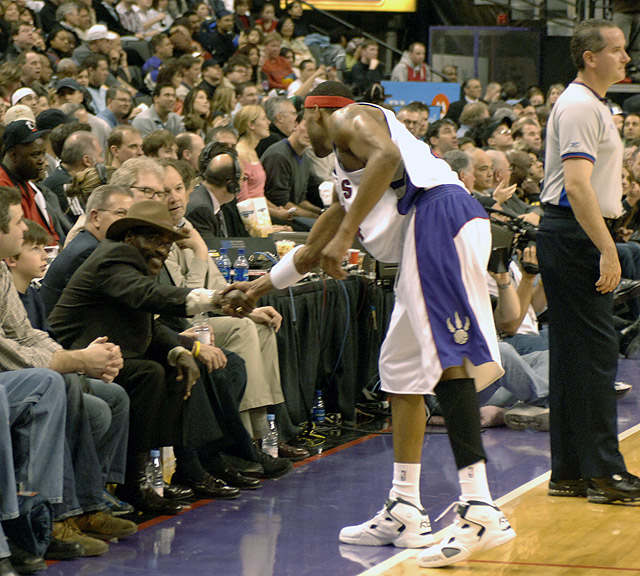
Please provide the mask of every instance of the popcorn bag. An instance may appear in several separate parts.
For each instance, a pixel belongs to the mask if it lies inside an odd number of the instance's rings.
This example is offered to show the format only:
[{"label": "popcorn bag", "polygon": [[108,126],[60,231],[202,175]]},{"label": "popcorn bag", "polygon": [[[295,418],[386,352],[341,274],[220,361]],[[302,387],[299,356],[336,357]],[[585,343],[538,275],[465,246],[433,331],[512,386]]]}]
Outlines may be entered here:
[{"label": "popcorn bag", "polygon": [[265,197],[259,197],[257,198],[251,198],[237,203],[237,207],[244,225],[251,237],[267,237],[272,231],[272,224]]}]

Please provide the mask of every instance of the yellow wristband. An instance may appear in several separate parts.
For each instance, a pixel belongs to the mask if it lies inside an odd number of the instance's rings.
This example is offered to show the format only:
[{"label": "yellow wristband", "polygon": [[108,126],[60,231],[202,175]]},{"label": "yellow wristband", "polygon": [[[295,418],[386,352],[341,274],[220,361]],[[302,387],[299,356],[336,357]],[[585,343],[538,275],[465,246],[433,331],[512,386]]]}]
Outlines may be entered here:
[{"label": "yellow wristband", "polygon": [[193,356],[197,358],[198,357],[201,350],[201,344],[200,342],[196,340],[194,343],[194,347],[192,351],[193,352]]}]

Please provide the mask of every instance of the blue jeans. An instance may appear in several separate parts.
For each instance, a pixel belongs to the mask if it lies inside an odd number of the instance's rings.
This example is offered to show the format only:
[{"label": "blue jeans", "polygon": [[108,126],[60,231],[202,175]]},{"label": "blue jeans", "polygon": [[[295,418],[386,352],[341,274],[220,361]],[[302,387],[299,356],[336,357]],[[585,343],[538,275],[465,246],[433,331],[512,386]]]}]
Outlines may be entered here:
[{"label": "blue jeans", "polygon": [[[62,495],[63,456],[65,419],[65,389],[62,377],[53,371],[45,369],[26,369],[0,373],[0,519],[16,518],[18,514],[16,483],[21,483],[25,490],[39,492],[53,502],[60,502]],[[9,550],[0,525],[0,558],[9,557]]]},{"label": "blue jeans", "polygon": [[509,343],[517,350],[519,354],[524,355],[537,351],[549,351],[549,345],[548,326],[545,325],[540,329],[539,334],[521,334],[517,333],[511,336],[504,337],[504,341]]},{"label": "blue jeans", "polygon": [[521,356],[511,344],[501,341],[499,345],[500,354],[505,374],[499,379],[479,394],[479,401],[481,405],[488,405],[506,407],[518,400],[529,404],[544,406],[548,405],[549,383],[548,377],[549,369],[549,351],[537,351]]},{"label": "blue jeans", "polygon": [[53,506],[54,519],[58,521],[86,512],[101,510],[105,505],[102,497],[103,485],[102,467],[98,458],[93,438],[87,407],[84,403],[83,382],[82,378],[76,374],[66,374],[64,378],[66,386],[66,397],[67,419],[65,433],[63,480],[63,501]]}]

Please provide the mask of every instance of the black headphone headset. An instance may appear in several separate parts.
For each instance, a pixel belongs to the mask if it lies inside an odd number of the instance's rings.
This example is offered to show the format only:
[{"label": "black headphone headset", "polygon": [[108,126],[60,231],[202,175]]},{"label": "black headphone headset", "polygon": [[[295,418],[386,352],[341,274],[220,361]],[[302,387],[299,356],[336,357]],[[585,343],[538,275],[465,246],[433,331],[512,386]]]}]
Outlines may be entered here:
[{"label": "black headphone headset", "polygon": [[[226,187],[228,193],[235,196],[240,192],[240,181],[242,177],[242,169],[239,163],[237,153],[234,148],[227,144],[216,142],[210,142],[203,150],[199,158],[199,170],[205,181],[213,185]],[[218,174],[209,168],[210,163],[213,158],[221,154],[225,154],[231,157],[233,162],[233,174]]]}]

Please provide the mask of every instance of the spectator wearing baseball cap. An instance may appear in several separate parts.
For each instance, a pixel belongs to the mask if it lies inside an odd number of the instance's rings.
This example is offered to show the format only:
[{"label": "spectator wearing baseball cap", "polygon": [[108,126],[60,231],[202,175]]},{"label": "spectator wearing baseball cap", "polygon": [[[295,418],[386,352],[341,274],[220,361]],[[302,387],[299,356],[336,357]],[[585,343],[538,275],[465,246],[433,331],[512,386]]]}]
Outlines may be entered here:
[{"label": "spectator wearing baseball cap", "polygon": [[86,35],[86,44],[83,44],[74,50],[72,58],[78,65],[82,64],[85,58],[92,54],[102,54],[108,57],[111,46],[111,41],[116,39],[118,35],[111,31],[103,24],[96,24],[88,29]]},{"label": "spectator wearing baseball cap", "polygon": [[18,120],[7,125],[2,138],[3,146],[3,155],[0,167],[0,185],[19,189],[22,197],[21,205],[25,218],[35,221],[46,229],[57,242],[62,242],[66,230],[70,229],[70,222],[63,222],[64,217],[54,196],[47,199],[42,191],[29,181],[38,180],[44,175],[46,166],[44,136],[47,132],[38,130],[35,122],[28,120]]},{"label": "spectator wearing baseball cap", "polygon": [[85,92],[82,86],[73,78],[64,78],[57,81],[55,85],[55,103],[57,107],[67,103],[82,103],[85,96]]},{"label": "spectator wearing baseball cap", "polygon": [[3,124],[8,125],[13,122],[19,120],[29,120],[35,123],[35,116],[31,108],[23,104],[18,104],[11,107],[6,110]]},{"label": "spectator wearing baseball cap", "polygon": [[221,61],[218,58],[214,57],[203,61],[202,68],[201,67],[202,80],[196,89],[205,91],[208,95],[211,100],[217,88],[220,84],[223,77],[223,70],[221,65]]},{"label": "spectator wearing baseball cap", "polygon": [[47,168],[46,169],[46,177],[50,176],[56,171],[59,161],[54,151],[52,146],[49,132],[58,126],[66,124],[77,123],[79,119],[67,115],[61,110],[56,108],[52,108],[40,112],[36,118],[36,123],[38,130],[48,132],[42,136],[45,144]]}]

